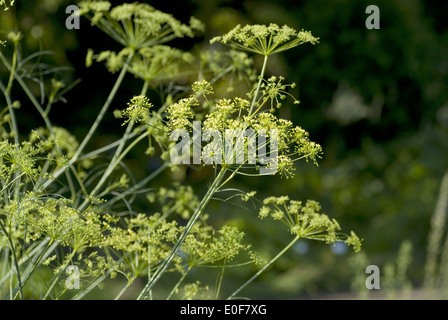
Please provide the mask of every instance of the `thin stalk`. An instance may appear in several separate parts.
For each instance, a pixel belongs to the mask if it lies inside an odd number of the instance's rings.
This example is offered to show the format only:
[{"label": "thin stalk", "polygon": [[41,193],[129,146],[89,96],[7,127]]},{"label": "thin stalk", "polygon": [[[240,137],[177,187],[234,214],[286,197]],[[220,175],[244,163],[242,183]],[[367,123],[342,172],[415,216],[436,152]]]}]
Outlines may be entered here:
[{"label": "thin stalk", "polygon": [[[17,149],[19,146],[19,131],[17,122],[12,102],[11,95],[11,91],[16,70],[17,64],[17,55],[18,53],[17,44],[15,41],[14,45],[14,49],[12,65],[10,67],[10,75],[9,80],[7,86],[4,90],[4,94],[8,108],[11,124],[11,128],[14,133],[14,142]],[[20,182],[17,178],[13,180],[16,181],[15,190],[16,195],[18,195],[18,191]],[[3,59],[2,55],[2,59],[6,67],[8,67],[6,59]],[[15,173],[15,177],[19,178],[23,175],[18,176],[18,173]],[[3,194],[3,189],[2,192]]]},{"label": "thin stalk", "polygon": [[[51,123],[49,121],[48,117],[45,116],[45,112],[31,91],[26,84],[22,77],[16,72],[14,72],[14,77],[20,85],[25,92],[27,96],[36,108],[44,120],[46,125],[50,132],[53,132]],[[0,58],[7,69],[11,71],[13,67],[14,66],[10,65],[2,53],[0,51]]]},{"label": "thin stalk", "polygon": [[[225,75],[231,71],[232,71],[233,67],[234,66],[228,66],[227,68],[223,70],[220,74],[216,75],[216,76],[208,82],[212,85],[221,78]],[[200,77],[199,79],[201,79]]]},{"label": "thin stalk", "polygon": [[146,96],[147,92],[149,88],[150,81],[149,80],[145,80],[140,95],[145,96]]},{"label": "thin stalk", "polygon": [[124,293],[133,283],[133,282],[135,279],[136,278],[131,278],[133,279],[128,280],[126,284],[120,291],[114,299],[115,300],[119,300]]},{"label": "thin stalk", "polygon": [[[123,67],[116,82],[109,95],[105,103],[99,113],[95,121],[84,139],[78,148],[74,156],[70,160],[68,165],[73,165],[78,159],[80,155],[92,137],[99,125],[111,104],[128,70],[130,62],[134,54],[133,50],[128,57],[126,62]],[[63,167],[53,174],[54,180],[47,180],[43,187],[43,188],[47,188],[50,184],[64,172],[67,168]]]},{"label": "thin stalk", "polygon": [[[15,67],[14,56],[12,65],[9,65],[4,57],[0,52],[0,58],[3,62],[6,67],[11,71],[11,73],[20,85],[32,103],[38,111],[43,119],[50,133],[53,138],[55,137],[52,124],[46,112],[39,103],[20,75],[15,72]],[[15,133],[15,143],[18,144],[18,128],[16,122],[14,111],[11,106],[11,103],[8,103],[10,112],[13,129]],[[74,185],[72,180],[69,174],[65,170],[65,168],[61,168],[59,175],[64,172],[66,172],[67,181],[68,181],[73,198],[76,194]],[[9,83],[5,91],[5,96],[7,101],[11,102],[9,97],[10,85],[12,82]],[[76,170],[72,167],[72,163],[69,164],[73,172]],[[47,180],[47,183],[51,183],[53,180]],[[62,154],[59,148],[56,149]]]},{"label": "thin stalk", "polygon": [[9,263],[7,262],[9,258],[10,257],[9,252],[10,251],[8,247],[6,247],[1,250],[2,254],[1,260],[0,260],[2,264],[1,274],[5,276],[3,278],[0,282],[0,287],[5,287],[1,284],[8,279],[10,279],[10,275],[11,269],[9,266]]},{"label": "thin stalk", "polygon": [[432,289],[436,286],[438,253],[441,251],[441,245],[445,231],[445,225],[447,220],[448,210],[448,171],[446,171],[441,182],[438,198],[434,212],[431,218],[431,227],[428,238],[426,262],[424,273],[424,287],[427,289]]},{"label": "thin stalk", "polygon": [[106,101],[99,113],[96,119],[85,138],[84,138],[73,158],[77,159],[84,149],[98,127],[114,98],[126,74],[131,60],[134,54],[133,50],[128,57],[121,71],[117,80]]},{"label": "thin stalk", "polygon": [[86,289],[81,291],[70,300],[80,300],[84,297],[89,293],[101,283],[105,280],[108,275],[110,275],[111,271],[109,269],[106,274],[107,275],[102,275],[98,276],[98,278],[89,285]]},{"label": "thin stalk", "polygon": [[[71,299],[74,300],[80,300],[83,298],[101,283],[111,274],[112,270],[108,269],[105,274],[102,274],[94,281],[88,286],[83,290],[81,290]],[[117,264],[119,264],[123,261],[125,256],[124,255],[118,259]]]},{"label": "thin stalk", "polygon": [[[15,41],[14,46],[13,59],[9,69],[10,69],[10,75],[8,83],[4,93],[7,103],[9,111],[11,121],[12,125],[12,129],[14,133],[14,141],[17,146],[19,143],[19,134],[17,122],[15,115],[15,113],[12,106],[11,95],[10,96],[14,78],[16,73],[17,63],[17,44]],[[5,65],[8,69],[8,65],[5,64]]]},{"label": "thin stalk", "polygon": [[260,76],[259,75],[259,80],[251,105],[248,115],[250,117],[252,113],[254,107],[256,103],[256,101],[259,91],[261,87],[262,82],[264,75],[267,63],[268,55],[265,55],[264,58],[263,64]]},{"label": "thin stalk", "polygon": [[231,175],[216,189],[220,189],[235,176],[240,168],[243,166],[241,164],[239,167],[234,170],[233,170]]},{"label": "thin stalk", "polygon": [[79,162],[80,161],[87,159],[90,159],[117,146],[118,145],[124,140],[128,140],[136,136],[138,134],[134,132],[127,137],[127,139],[121,138],[120,139],[113,142],[108,145],[102,147],[83,155],[78,158]]},{"label": "thin stalk", "polygon": [[[147,273],[148,279],[151,279],[152,276],[151,271],[151,253],[150,240],[151,240],[149,237],[148,244],[148,258],[147,256],[148,266]],[[152,300],[153,300],[152,290],[150,288],[149,293],[149,299]]]},{"label": "thin stalk", "polygon": [[[28,254],[24,254],[18,263],[19,265],[20,266],[26,262],[34,256],[38,254],[39,250],[41,250],[44,245],[45,245],[49,238],[45,239],[38,245],[34,248],[32,248],[34,244],[31,244],[29,248],[26,248],[32,251]],[[6,272],[2,272],[3,276],[0,280],[0,287],[2,286],[5,281],[9,278],[12,271],[10,268],[9,271],[5,273]]]},{"label": "thin stalk", "polygon": [[[108,166],[105,172],[97,184],[94,189],[90,194],[92,197],[96,195],[99,190],[103,185],[107,179],[114,170],[118,164],[123,158],[130,150],[130,146],[122,154],[122,151],[134,127],[134,123],[131,121],[128,125],[126,129],[120,144],[118,146],[111,161]],[[141,95],[146,95],[149,85],[149,81],[146,80],[141,91]],[[132,147],[146,135],[142,135],[136,139],[131,145]],[[82,211],[88,202],[88,199],[85,200],[80,210]]]},{"label": "thin stalk", "polygon": [[53,246],[51,245],[56,245],[58,244],[53,242],[55,241],[52,239],[51,239],[47,246],[41,253],[38,258],[34,261],[32,261],[32,265],[31,270],[27,272],[24,276],[23,280],[23,284],[24,286],[33,273],[40,264],[43,259],[43,258],[47,256],[47,252],[51,253],[52,251],[53,250],[48,250]]},{"label": "thin stalk", "polygon": [[48,171],[50,167],[51,162],[49,158],[48,157],[41,169],[39,177],[34,186],[34,189],[39,189],[37,188],[41,185],[45,175]]},{"label": "thin stalk", "polygon": [[192,269],[193,265],[190,265],[189,267],[176,284],[173,288],[170,293],[166,299],[166,300],[170,300],[171,297],[176,291],[180,285],[186,277],[190,271]]},{"label": "thin stalk", "polygon": [[12,63],[10,67],[10,75],[8,83],[6,89],[6,94],[8,95],[10,94],[14,78],[17,65],[17,45],[18,44],[14,43],[14,47],[13,58]]},{"label": "thin stalk", "polygon": [[216,290],[215,300],[218,300],[219,295],[221,288],[222,283],[225,269],[226,267],[226,265],[225,260],[223,264],[221,267],[221,271],[219,275],[218,282],[218,284]]},{"label": "thin stalk", "polygon": [[18,263],[18,261],[14,246],[11,237],[7,231],[2,221],[0,219],[0,227],[3,232],[7,238],[9,243],[12,255],[12,257],[16,271],[17,275],[19,289],[21,301],[22,300],[24,299],[23,288],[22,284],[20,271]]},{"label": "thin stalk", "polygon": [[138,183],[133,186],[116,197],[103,204],[99,205],[99,208],[106,207],[104,206],[109,206],[124,198],[129,195],[138,190],[149,182],[162,172],[169,166],[169,162],[164,162],[162,165],[149,175]]},{"label": "thin stalk", "polygon": [[[54,247],[58,245],[58,243],[51,239],[49,244],[36,260],[32,261],[32,264],[28,265],[27,269],[25,270],[24,275],[22,281],[22,286],[25,286],[27,282],[36,269],[40,266],[42,260],[48,256],[54,249]],[[16,288],[15,291],[17,291],[18,290]],[[15,293],[17,297],[17,292]],[[20,266],[20,262],[19,260],[19,264]],[[54,246],[53,248],[51,247]]]},{"label": "thin stalk", "polygon": [[9,92],[5,91],[5,97],[8,108],[9,113],[11,122],[11,128],[14,133],[14,142],[17,146],[19,143],[19,133],[17,121],[14,109],[12,105],[12,101]]},{"label": "thin stalk", "polygon": [[1,195],[8,187],[9,187],[15,182],[19,179],[24,175],[25,175],[24,171],[23,173],[17,176],[5,186],[3,188],[0,192]]},{"label": "thin stalk", "polygon": [[265,271],[279,258],[295,244],[300,238],[300,236],[296,236],[289,244],[272,259],[261,269],[253,276],[242,285],[230,295],[227,299],[227,301],[231,299],[248,285],[252,282]]},{"label": "thin stalk", "polygon": [[60,270],[56,276],[52,283],[48,289],[43,299],[44,300],[46,300],[49,295],[58,281],[60,277],[67,267],[75,255],[77,251],[78,250],[73,250],[73,251],[67,259],[64,265]]},{"label": "thin stalk", "polygon": [[191,229],[196,221],[202,213],[205,208],[215,192],[217,191],[220,184],[227,170],[226,168],[222,168],[216,177],[205,196],[203,198],[188,222],[183,232],[166,259],[162,263],[153,275],[139,295],[137,299],[139,300],[144,298],[148,290],[152,289],[157,282],[168,267],[174,257],[184,242]]},{"label": "thin stalk", "polygon": [[[105,182],[109,176],[113,169],[109,169],[109,168],[114,167],[116,167],[122,160],[126,154],[132,150],[134,146],[144,138],[150,134],[147,130],[146,132],[141,135],[130,144],[123,153],[121,153],[117,159],[114,161],[110,163],[113,165],[108,167],[109,171],[106,168],[106,173],[102,176],[100,182],[98,183],[96,188],[89,194],[92,196],[96,195],[96,193],[99,189],[99,186],[102,186]],[[90,200],[87,198],[79,208],[80,212],[85,210],[87,205]]]},{"label": "thin stalk", "polygon": [[[106,171],[105,175],[108,176],[115,168],[118,163],[117,159],[122,158],[122,154],[121,153],[124,147],[126,142],[131,134],[132,130],[134,127],[134,123],[131,121],[127,127],[120,144],[119,145]],[[149,86],[149,82],[150,81],[146,80],[141,91],[140,95],[146,95]],[[94,193],[99,190],[99,186],[97,184],[97,186],[93,192]]]}]

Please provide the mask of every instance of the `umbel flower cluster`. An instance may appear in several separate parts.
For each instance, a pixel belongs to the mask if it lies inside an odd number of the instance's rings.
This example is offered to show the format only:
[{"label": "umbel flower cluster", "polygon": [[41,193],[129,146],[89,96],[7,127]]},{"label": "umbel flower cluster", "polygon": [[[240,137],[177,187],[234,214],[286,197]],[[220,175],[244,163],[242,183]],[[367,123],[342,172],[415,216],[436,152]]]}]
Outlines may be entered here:
[{"label": "umbel flower cluster", "polygon": [[[207,113],[202,124],[202,130],[217,133],[214,140],[202,148],[201,156],[204,163],[209,164],[218,163],[238,173],[244,174],[241,169],[263,166],[278,168],[272,173],[278,173],[286,177],[292,177],[294,170],[294,162],[302,159],[311,160],[315,165],[322,152],[321,146],[309,139],[309,134],[303,128],[296,126],[289,120],[279,118],[272,112],[274,108],[264,111],[263,107],[269,102],[270,106],[281,107],[279,100],[284,98],[285,86],[277,85],[275,77],[271,77],[261,89],[261,95],[258,99],[257,108],[254,112],[249,113],[251,104],[248,100],[238,97],[231,99],[220,99],[211,106],[211,112]],[[182,99],[167,108],[167,125],[170,131],[191,132],[194,128],[194,121],[203,117],[194,110],[203,110],[197,97],[202,96],[206,97],[213,92],[213,87],[205,80],[193,84],[193,93],[190,97]],[[252,166],[248,157],[239,162],[235,161],[239,154],[243,157],[250,154],[251,144],[256,144],[257,136],[261,131],[267,137],[264,143],[253,148],[256,154],[267,155],[267,145],[276,144],[278,152],[277,157],[271,157],[266,163],[253,161]],[[239,141],[238,152],[229,156],[229,149],[225,148],[225,138],[229,133],[233,134],[232,138]],[[251,131],[252,137],[246,133]],[[271,137],[272,133],[275,133],[275,137]],[[194,149],[194,142],[191,148]]]},{"label": "umbel flower cluster", "polygon": [[353,232],[348,236],[339,234],[341,229],[339,223],[334,219],[330,219],[326,214],[320,213],[321,207],[319,203],[313,200],[309,200],[305,203],[295,200],[290,200],[288,196],[284,196],[276,197],[272,196],[264,199],[263,206],[259,209],[259,217],[262,219],[269,217],[274,220],[279,221],[286,225],[292,234],[298,237],[307,239],[323,241],[327,243],[333,243],[340,240],[344,241],[349,245],[353,246],[355,251],[361,250],[361,242],[357,235]]},{"label": "umbel flower cluster", "polygon": [[288,26],[279,27],[277,24],[272,23],[268,26],[262,25],[247,25],[243,27],[238,25],[225,35],[216,37],[211,40],[211,44],[218,41],[238,49],[255,53],[267,56],[287,50],[308,42],[315,45],[318,42],[319,38],[314,37],[311,32],[302,30],[298,32],[294,29]]},{"label": "umbel flower cluster", "polygon": [[162,45],[176,38],[194,37],[195,33],[202,31],[204,27],[200,21],[192,17],[189,25],[183,24],[171,15],[160,11],[145,3],[126,3],[113,7],[109,1],[92,1],[88,0],[79,2],[79,14],[87,17],[93,26],[96,26],[123,46],[122,50],[117,53],[113,51],[107,50],[95,55],[93,50],[89,49],[85,65],[90,66],[93,60],[105,61],[109,71],[114,72],[120,71],[128,58],[137,55],[132,63],[131,72],[145,80],[161,80],[179,73],[177,66],[178,61],[187,62],[191,60],[191,54],[181,52],[178,48]]},{"label": "umbel flower cluster", "polygon": [[[359,252],[362,240],[354,233],[343,233],[337,221],[322,213],[318,202],[293,200],[286,196],[269,196],[257,201],[257,193],[224,187],[238,174],[256,176],[258,167],[275,168],[273,172],[292,179],[296,162],[302,159],[317,164],[322,152],[321,146],[311,140],[307,130],[275,115],[289,97],[294,104],[299,104],[289,91],[294,86],[278,75],[265,76],[269,56],[305,43],[315,44],[319,40],[306,31],[298,32],[288,26],[264,25],[238,26],[227,34],[212,40],[233,47],[228,49],[202,52],[199,57],[170,46],[170,40],[181,37],[193,37],[204,25],[192,17],[188,25],[146,4],[134,3],[113,6],[107,1],[80,1],[80,14],[124,47],[120,52],[106,51],[95,54],[92,49],[87,50],[86,67],[97,61],[104,61],[111,74],[119,73],[116,82],[85,137],[81,140],[64,128],[54,125],[49,117],[51,109],[74,84],[67,85],[58,79],[57,68],[45,70],[39,75],[43,96],[35,97],[26,80],[37,78],[28,71],[29,64],[37,63],[43,52],[24,57],[20,50],[21,32],[10,32],[5,49],[0,50],[0,61],[7,72],[6,78],[0,73],[0,89],[6,103],[0,114],[0,297],[7,299],[79,299],[95,297],[99,289],[109,284],[106,280],[111,277],[117,284],[107,291],[114,299],[127,298],[147,299],[174,298],[180,299],[233,297],[266,271],[300,239],[317,240],[329,244],[342,240]],[[269,219],[282,222],[293,239],[271,260],[265,262],[260,248],[247,242],[246,232],[217,216],[208,205],[222,193],[231,191],[244,203],[260,204],[251,211],[265,224]],[[199,150],[200,171],[205,164],[216,167],[204,194],[177,178],[186,166],[173,163],[169,156],[178,141],[172,140],[172,132],[179,130],[187,134],[194,133],[198,121],[202,130],[216,133],[215,139],[186,145],[185,150]],[[90,143],[110,108],[127,74],[142,80],[142,89],[129,98],[129,103],[112,113],[122,120],[122,136],[100,147]],[[41,123],[29,133],[20,132],[16,113],[22,103],[14,99],[13,85],[22,91],[41,117]],[[142,142],[148,143],[144,157],[151,157],[159,166],[141,179],[130,165]],[[265,135],[264,143],[255,145],[256,158],[245,157],[242,163],[233,162],[238,153],[228,156],[227,145],[220,143],[230,130],[234,134],[232,139],[242,141],[239,150],[247,155],[261,135]],[[232,293],[221,286],[228,269],[248,268],[254,274]],[[253,54],[263,55],[263,66],[259,74],[253,66]],[[148,91],[159,88],[160,102],[150,101]],[[274,145],[279,154],[264,161]],[[0,1],[0,5],[8,9],[15,1]],[[192,85],[182,86],[178,84],[179,79]],[[226,87],[224,95],[218,88]],[[254,136],[243,136],[252,131]],[[208,281],[212,274],[216,280]]]},{"label": "umbel flower cluster", "polygon": [[192,16],[189,26],[180,22],[171,15],[157,10],[148,4],[135,2],[122,4],[112,8],[110,1],[81,1],[79,5],[80,9],[79,14],[84,15],[90,20],[92,25],[96,26],[124,46],[136,50],[146,47],[150,47],[159,44],[165,43],[176,38],[180,38],[186,36],[193,37],[195,31],[203,30],[203,24]]}]

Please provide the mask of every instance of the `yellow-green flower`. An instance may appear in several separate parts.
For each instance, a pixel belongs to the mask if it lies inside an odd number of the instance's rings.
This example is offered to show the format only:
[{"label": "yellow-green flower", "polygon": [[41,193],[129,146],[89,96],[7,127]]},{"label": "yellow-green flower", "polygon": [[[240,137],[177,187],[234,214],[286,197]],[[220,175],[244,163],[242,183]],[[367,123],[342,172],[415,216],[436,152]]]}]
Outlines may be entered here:
[{"label": "yellow-green flower", "polygon": [[297,46],[308,42],[315,45],[319,39],[313,36],[310,31],[306,31],[302,30],[298,32],[292,28],[285,25],[281,27],[273,23],[268,26],[264,25],[247,25],[242,28],[240,24],[224,35],[213,38],[210,42],[213,43],[218,41],[239,50],[247,51],[267,56],[290,49]]},{"label": "yellow-green flower", "polygon": [[190,24],[188,25],[182,23],[169,14],[160,11],[145,3],[126,3],[113,7],[109,1],[100,1],[86,0],[79,3],[80,10],[79,11],[80,15],[85,15],[91,22],[91,24],[98,27],[125,47],[131,48],[134,50],[138,50],[142,48],[164,43],[174,39],[186,36],[193,37],[197,31],[201,31],[203,27],[202,23],[193,16],[190,20]]}]

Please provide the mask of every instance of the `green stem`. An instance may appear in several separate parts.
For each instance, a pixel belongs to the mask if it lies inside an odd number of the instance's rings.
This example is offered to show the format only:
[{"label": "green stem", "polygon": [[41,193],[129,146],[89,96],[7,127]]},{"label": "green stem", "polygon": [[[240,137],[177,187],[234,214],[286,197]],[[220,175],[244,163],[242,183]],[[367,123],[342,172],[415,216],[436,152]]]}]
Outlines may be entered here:
[{"label": "green stem", "polygon": [[[24,276],[22,280],[22,286],[25,286],[27,282],[38,266],[40,266],[42,260],[47,257],[49,253],[50,253],[55,249],[51,247],[53,246],[51,245],[57,246],[58,244],[59,243],[55,243],[51,238],[50,242],[45,249],[41,253],[38,258],[33,261],[32,262],[27,268],[25,271]],[[20,265],[20,260],[19,263]]]},{"label": "green stem", "polygon": [[15,114],[14,107],[13,109],[11,97],[9,93],[5,89],[5,97],[8,108],[9,113],[11,122],[11,128],[14,133],[14,142],[17,146],[19,143],[19,133],[17,121]]},{"label": "green stem", "polygon": [[130,188],[116,197],[113,198],[107,202],[98,206],[100,208],[107,206],[110,206],[129,195],[138,190],[149,182],[162,172],[169,166],[169,162],[164,162],[157,170],[153,172],[145,178],[141,180],[141,181]]},{"label": "green stem", "polygon": [[15,71],[17,66],[17,45],[18,44],[14,43],[14,50],[12,63],[10,67],[10,75],[7,87],[6,88],[6,94],[9,95],[12,87],[13,81],[15,75]]},{"label": "green stem", "polygon": [[[68,166],[73,165],[78,159],[80,155],[92,137],[99,125],[111,104],[128,70],[130,61],[135,53],[132,51],[122,69],[119,76],[106,101],[92,126],[84,139],[78,148],[74,156],[70,160]],[[43,187],[46,188],[67,169],[64,167],[53,174],[54,179],[50,180],[47,180]]]},{"label": "green stem", "polygon": [[[148,264],[147,269],[147,273],[148,279],[151,279],[152,276],[151,271],[151,241],[150,237],[152,236],[149,236],[148,243],[148,247],[147,251],[148,253],[147,258]],[[153,300],[153,296],[152,291],[150,288],[148,295],[150,300]]]},{"label": "green stem", "polygon": [[123,137],[107,145],[90,152],[79,157],[78,160],[80,161],[88,159],[91,159],[96,156],[113,148],[117,146],[122,143],[123,140],[129,140],[137,135],[137,133],[133,132],[135,133],[132,133],[125,139]]},{"label": "green stem", "polygon": [[133,279],[128,280],[126,284],[120,291],[114,299],[115,300],[119,300],[126,290],[132,285],[134,280],[135,280],[135,278],[131,278]]},{"label": "green stem", "polygon": [[[112,273],[112,269],[108,269],[105,274],[100,274],[95,281],[92,281],[90,285],[88,285],[85,289],[81,289],[72,299],[73,300],[80,300],[83,298],[101,283]],[[117,266],[118,265],[123,261],[125,256],[124,255],[119,258],[117,262]]]},{"label": "green stem", "polygon": [[132,59],[134,52],[132,51],[128,57],[126,62],[123,67],[116,82],[107,99],[105,103],[99,113],[94,123],[90,129],[88,133],[80,145],[78,149],[73,158],[76,159],[78,158],[92,137],[99,125],[107,111],[115,96],[128,70],[129,64]]},{"label": "green stem", "polygon": [[180,279],[173,288],[170,293],[166,299],[166,300],[170,300],[171,297],[176,291],[180,285],[186,277],[192,268],[194,266],[190,265],[186,272],[184,273]]},{"label": "green stem", "polygon": [[12,241],[11,237],[7,231],[2,221],[0,219],[0,227],[3,232],[7,238],[9,243],[12,255],[12,256],[17,274],[18,284],[19,288],[20,296],[22,300],[24,299],[23,288],[22,284],[20,271],[18,263],[17,254],[16,256],[14,245]]},{"label": "green stem", "polygon": [[[14,141],[17,150],[19,147],[19,131],[11,96],[11,92],[14,76],[16,72],[17,60],[17,45],[15,42],[14,46],[13,61],[10,67],[10,77],[6,88],[3,90],[7,105],[10,117],[11,125],[11,129],[14,134]],[[18,193],[19,186],[21,181],[14,179],[16,181],[15,190],[16,196]],[[14,173],[16,177],[21,177],[22,175],[18,176],[18,173]],[[8,67],[6,62],[5,66]],[[3,189],[1,193],[3,193]]]},{"label": "green stem", "polygon": [[424,287],[427,289],[432,289],[436,286],[438,255],[443,250],[441,246],[445,232],[446,222],[448,214],[448,170],[445,172],[440,185],[436,206],[430,222],[430,231],[428,237],[427,251],[426,262],[424,272]]},{"label": "green stem", "polygon": [[262,82],[264,75],[267,63],[268,55],[265,55],[264,58],[263,64],[260,76],[259,75],[259,80],[251,105],[248,115],[250,117],[252,113],[254,107],[256,103],[256,101],[259,91],[261,87]]},{"label": "green stem", "polygon": [[[18,261],[19,267],[33,257],[35,257],[42,249],[48,241],[49,238],[42,240],[42,242],[38,245],[32,244],[25,250],[30,250],[29,254],[24,253],[22,257],[19,261],[19,263]],[[0,280],[0,287],[2,287],[4,282],[9,278],[12,271],[10,268],[9,271],[5,273],[5,272],[2,273],[3,277]]]},{"label": "green stem", "polygon": [[29,279],[38,266],[40,265],[42,260],[50,253],[51,253],[53,249],[51,251],[50,249],[54,243],[54,245],[58,245],[56,242],[55,244],[53,239],[51,239],[47,246],[41,253],[34,262],[33,260],[31,270],[27,272],[24,276],[23,283],[24,286]]},{"label": "green stem", "polygon": [[[100,181],[95,188],[90,194],[91,197],[95,196],[100,188],[106,181],[107,179],[113,171],[113,167],[114,168],[121,162],[125,155],[131,151],[135,145],[139,142],[144,138],[150,134],[147,130],[146,132],[141,135],[130,144],[123,153],[121,153],[117,159],[113,160],[108,168],[101,178]],[[84,211],[90,201],[88,197],[79,208],[80,211]]]},{"label": "green stem", "polygon": [[149,88],[150,81],[149,80],[145,80],[140,95],[142,96],[146,96],[147,92]]},{"label": "green stem", "polygon": [[49,295],[58,281],[63,272],[64,272],[74,256],[75,256],[76,252],[78,251],[74,249],[73,251],[68,258],[67,258],[65,263],[56,276],[54,280],[48,289],[43,299],[44,300],[46,300]]},{"label": "green stem", "polygon": [[226,265],[226,261],[224,261],[223,266],[222,264],[220,275],[219,273],[218,283],[216,291],[215,300],[218,300],[219,295],[221,288],[223,278]]},{"label": "green stem", "polygon": [[[12,65],[9,65],[4,56],[0,52],[0,58],[8,69],[11,70],[11,73],[20,85],[32,103],[38,111],[43,119],[49,131],[51,137],[55,138],[53,127],[46,111],[42,107],[26,84],[22,77],[18,74],[14,72],[15,68],[14,57]],[[8,102],[10,112],[13,129],[15,133],[15,143],[18,144],[18,128],[16,122],[14,111],[11,106],[11,102],[9,97],[10,85],[9,83],[7,87],[5,91],[5,96]],[[75,188],[72,180],[69,174],[66,171],[66,177],[73,197],[75,197]],[[65,167],[58,171],[59,172],[58,176],[65,171]],[[72,166],[73,163],[68,163],[72,171],[76,171]],[[62,151],[56,146],[57,151],[62,155]],[[47,180],[47,183],[51,183],[53,180]]]},{"label": "green stem", "polygon": [[[23,79],[18,73],[14,72],[14,77],[20,85],[25,92],[27,96],[38,111],[42,117],[45,122],[46,125],[50,132],[51,133],[53,132],[51,123],[49,121],[48,117],[45,116],[45,112],[31,91],[28,87]],[[3,54],[2,55],[0,51],[0,58],[7,69],[11,71],[13,70],[13,66],[9,64]]]},{"label": "green stem", "polygon": [[229,300],[231,299],[248,285],[252,282],[265,271],[279,258],[295,244],[300,238],[300,236],[296,236],[289,244],[272,259],[261,269],[241,286],[230,295],[227,299]]},{"label": "green stem", "polygon": [[9,187],[15,182],[19,179],[24,175],[26,174],[24,172],[22,173],[21,174],[17,176],[5,186],[3,188],[0,192],[1,195],[8,187]]},{"label": "green stem", "polygon": [[168,267],[174,257],[183,244],[186,238],[190,232],[194,224],[199,217],[202,213],[205,208],[215,192],[217,191],[221,181],[223,178],[227,170],[226,168],[222,168],[216,177],[205,196],[203,198],[188,222],[183,232],[166,259],[162,263],[153,275],[151,279],[148,279],[148,282],[137,298],[139,300],[143,299],[147,292],[152,289],[157,282]]},{"label": "green stem", "polygon": [[[134,127],[134,123],[131,121],[128,125],[126,129],[120,144],[118,146],[111,161],[108,166],[105,172],[97,184],[94,189],[90,194],[91,197],[94,197],[110,175],[114,171],[116,167],[119,163],[130,150],[133,146],[145,136],[145,133],[139,137],[122,153],[122,151]],[[149,81],[145,80],[140,96],[141,95],[146,95],[149,85]],[[88,197],[84,202],[80,209],[82,212],[89,201]]]}]

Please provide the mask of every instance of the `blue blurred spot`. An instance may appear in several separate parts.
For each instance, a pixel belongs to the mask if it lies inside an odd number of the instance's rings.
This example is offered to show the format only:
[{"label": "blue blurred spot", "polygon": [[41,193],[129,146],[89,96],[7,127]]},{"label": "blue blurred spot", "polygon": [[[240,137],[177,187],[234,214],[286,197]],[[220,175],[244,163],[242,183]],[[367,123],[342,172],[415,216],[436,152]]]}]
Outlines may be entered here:
[{"label": "blue blurred spot", "polygon": [[303,255],[307,253],[309,249],[309,245],[305,242],[300,240],[299,239],[293,247],[294,251],[299,254],[302,255]]},{"label": "blue blurred spot", "polygon": [[338,241],[330,245],[330,248],[332,252],[336,255],[342,255],[346,253],[348,249],[348,247],[346,243],[342,241]]}]

